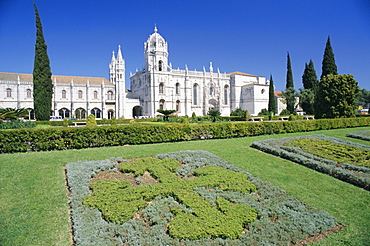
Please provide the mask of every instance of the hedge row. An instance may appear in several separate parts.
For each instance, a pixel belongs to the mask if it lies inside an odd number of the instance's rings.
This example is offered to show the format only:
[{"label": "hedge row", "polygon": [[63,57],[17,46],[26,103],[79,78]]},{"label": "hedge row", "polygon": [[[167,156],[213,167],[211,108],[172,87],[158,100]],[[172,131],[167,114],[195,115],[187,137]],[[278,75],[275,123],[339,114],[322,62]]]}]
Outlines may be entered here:
[{"label": "hedge row", "polygon": [[[299,139],[328,140],[335,144],[346,145],[364,149],[364,155],[366,155],[366,150],[370,150],[369,146],[364,145],[322,135],[312,135],[308,136],[291,137],[276,139],[267,139],[253,142],[251,146],[268,153],[273,154],[300,164],[333,177],[352,184],[370,191],[370,168],[363,166],[357,166],[353,163],[348,163],[340,162],[325,158],[309,153],[301,148],[297,147],[289,146],[289,142]],[[316,141],[317,144],[320,141]]]},{"label": "hedge row", "polygon": [[368,131],[360,131],[348,133],[347,132],[346,136],[349,137],[355,138],[363,140],[370,141],[370,130],[366,130]]},{"label": "hedge row", "polygon": [[23,129],[0,131],[0,153],[6,153],[36,151],[75,149],[108,146],[116,146],[128,144],[142,144],[200,139],[217,138],[229,138],[249,136],[254,136],[266,134],[275,134],[297,132],[353,127],[370,126],[370,118],[344,118],[342,119],[327,119],[306,121],[270,122],[232,122],[205,124],[174,124],[152,125],[122,125],[97,127],[59,128],[35,129]]},{"label": "hedge row", "polygon": [[[247,228],[239,239],[223,238],[202,238],[194,240],[186,239],[178,239],[182,236],[170,237],[171,229],[170,225],[179,213],[190,215],[196,212],[191,204],[191,208],[184,205],[189,201],[179,201],[179,197],[167,196],[158,196],[131,219],[121,224],[109,222],[103,219],[102,213],[98,209],[83,205],[83,201],[90,193],[89,187],[91,178],[100,171],[117,172],[117,161],[124,165],[124,170],[131,170],[139,175],[143,173],[134,166],[127,168],[128,160],[116,159],[97,161],[83,161],[68,163],[66,167],[67,180],[70,192],[70,200],[73,232],[75,245],[158,245],[191,246],[196,245],[217,246],[226,245],[230,246],[243,245],[282,245],[297,244],[302,240],[336,226],[335,218],[323,211],[318,211],[309,207],[279,188],[268,182],[263,181],[249,173],[228,163],[216,156],[206,151],[181,151],[157,155],[159,159],[171,158],[180,161],[183,165],[175,172],[183,174],[182,178],[176,178],[185,182],[196,182],[196,178],[185,178],[194,175],[201,175],[197,178],[205,177],[203,168],[212,167],[207,172],[223,169],[227,172],[239,172],[243,176],[248,177],[248,183],[253,184],[257,189],[253,193],[217,189],[206,187],[197,187],[193,189],[197,193],[212,206],[219,209],[224,214],[239,213],[238,205],[246,205],[258,211],[258,219],[243,226]],[[127,183],[121,182],[109,181],[113,184],[99,187],[105,189],[114,185],[118,189],[125,190]],[[195,232],[201,231],[205,226],[195,229],[196,223],[190,223],[188,228]],[[179,228],[178,232],[187,233],[184,225],[178,224]],[[213,216],[212,220],[203,220],[204,224],[212,223],[219,218]],[[173,173],[173,165],[166,162],[165,166]],[[246,215],[234,219],[245,220],[250,216]],[[120,206],[121,212],[127,208]]]}]

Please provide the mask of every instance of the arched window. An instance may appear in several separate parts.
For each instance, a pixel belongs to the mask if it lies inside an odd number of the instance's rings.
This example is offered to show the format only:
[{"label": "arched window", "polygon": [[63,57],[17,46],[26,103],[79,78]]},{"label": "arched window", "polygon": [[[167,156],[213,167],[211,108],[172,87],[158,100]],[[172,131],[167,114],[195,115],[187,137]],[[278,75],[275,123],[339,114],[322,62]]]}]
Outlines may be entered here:
[{"label": "arched window", "polygon": [[163,67],[163,62],[161,59],[158,64],[158,67],[159,71],[162,71]]},{"label": "arched window", "polygon": [[59,110],[59,117],[60,115],[63,119],[65,118],[69,118],[70,116],[70,110],[66,108],[63,108]]},{"label": "arched window", "polygon": [[214,90],[213,86],[211,87],[210,88],[210,95],[212,96],[214,92]]},{"label": "arched window", "polygon": [[82,94],[83,94],[82,90],[79,90],[78,93],[78,98],[81,99],[82,99]]},{"label": "arched window", "polygon": [[180,110],[180,100],[177,100],[176,103],[176,111],[179,112]]},{"label": "arched window", "polygon": [[227,85],[225,85],[224,90],[224,104],[226,104],[227,106],[229,99],[228,98],[229,90],[229,86]]},{"label": "arched window", "polygon": [[66,90],[62,90],[62,98],[65,99],[66,97]]},{"label": "arched window", "polygon": [[193,87],[193,105],[198,105],[198,84],[194,84]]},{"label": "arched window", "polygon": [[28,114],[28,120],[33,120],[34,118],[34,110],[31,108],[27,108]]},{"label": "arched window", "polygon": [[164,93],[164,85],[165,84],[161,83],[159,85],[159,93],[162,94]]},{"label": "arched window", "polygon": [[162,98],[159,102],[159,109],[164,110],[165,109],[164,105],[165,107],[165,100],[163,99]]},{"label": "arched window", "polygon": [[82,108],[79,108],[75,110],[75,115],[76,119],[85,119],[86,117],[86,110]]},{"label": "arched window", "polygon": [[98,92],[96,91],[93,92],[94,96],[94,99],[98,99]]},{"label": "arched window", "polygon": [[6,91],[7,93],[7,97],[12,97],[12,90],[9,88],[8,87]]},{"label": "arched window", "polygon": [[107,99],[110,100],[114,100],[113,93],[112,91],[108,91],[107,94]]},{"label": "arched window", "polygon": [[26,92],[26,94],[27,98],[31,98],[32,94],[31,96],[31,89],[27,89]]},{"label": "arched window", "polygon": [[114,116],[114,112],[111,108],[109,111],[108,109],[108,119],[112,119]]},{"label": "arched window", "polygon": [[179,95],[180,93],[180,84],[178,83],[176,83],[176,94]]},{"label": "arched window", "polygon": [[93,108],[91,111],[91,114],[95,115],[95,118],[101,118],[101,110],[97,108]]}]

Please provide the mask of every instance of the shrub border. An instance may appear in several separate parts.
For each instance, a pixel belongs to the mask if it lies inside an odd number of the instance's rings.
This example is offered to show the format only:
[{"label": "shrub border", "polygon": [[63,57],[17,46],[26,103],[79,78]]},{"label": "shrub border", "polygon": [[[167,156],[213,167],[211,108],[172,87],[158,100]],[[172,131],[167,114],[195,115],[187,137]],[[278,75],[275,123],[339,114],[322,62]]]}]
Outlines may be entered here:
[{"label": "shrub border", "polygon": [[370,126],[370,118],[350,118],[328,119],[304,121],[272,122],[231,122],[207,124],[181,124],[177,123],[158,125],[121,125],[96,127],[58,128],[36,129],[23,129],[0,131],[0,153],[10,153],[19,152],[76,149],[109,146],[118,146],[128,144],[141,144],[167,142],[184,141],[199,139],[219,138],[230,138],[261,135],[266,134],[275,134],[322,130],[352,127]]},{"label": "shrub border", "polygon": [[370,141],[370,135],[366,135],[363,133],[368,132],[370,132],[370,130],[365,130],[367,131],[360,131],[349,133],[346,134],[347,137],[350,137],[363,140],[368,141]]},{"label": "shrub border", "polygon": [[250,146],[263,151],[290,160],[333,177],[365,189],[370,191],[370,168],[366,167],[356,166],[351,164],[345,163],[340,164],[332,160],[316,156],[305,151],[298,147],[286,146],[280,143],[285,143],[292,140],[299,139],[305,139],[310,138],[315,139],[328,140],[334,143],[349,145],[370,150],[370,146],[360,144],[347,141],[332,137],[321,135],[307,135],[309,136],[290,137],[286,137],[278,139],[267,139],[253,142]]}]

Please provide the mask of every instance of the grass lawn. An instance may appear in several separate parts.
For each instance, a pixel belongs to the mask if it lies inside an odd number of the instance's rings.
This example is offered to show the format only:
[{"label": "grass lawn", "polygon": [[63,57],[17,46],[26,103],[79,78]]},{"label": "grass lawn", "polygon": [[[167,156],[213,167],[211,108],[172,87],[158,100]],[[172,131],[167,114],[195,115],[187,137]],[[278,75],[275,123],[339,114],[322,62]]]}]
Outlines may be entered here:
[{"label": "grass lawn", "polygon": [[287,134],[216,140],[205,140],[171,143],[111,147],[76,150],[8,154],[0,154],[0,161],[0,245],[71,245],[70,236],[70,224],[68,214],[68,208],[63,169],[66,163],[81,160],[97,160],[120,156],[126,158],[153,156],[158,153],[163,153],[181,150],[206,150],[219,156],[234,165],[242,168],[262,179],[273,183],[312,207],[326,211],[336,217],[339,222],[345,225],[347,229],[319,242],[318,245],[369,245],[370,239],[370,193],[362,189],[286,160],[264,153],[250,147],[253,141],[270,138],[277,138],[287,136],[293,136],[319,134],[346,139],[355,142],[370,145],[370,142],[345,137],[345,133],[363,130],[369,130],[369,127]]}]

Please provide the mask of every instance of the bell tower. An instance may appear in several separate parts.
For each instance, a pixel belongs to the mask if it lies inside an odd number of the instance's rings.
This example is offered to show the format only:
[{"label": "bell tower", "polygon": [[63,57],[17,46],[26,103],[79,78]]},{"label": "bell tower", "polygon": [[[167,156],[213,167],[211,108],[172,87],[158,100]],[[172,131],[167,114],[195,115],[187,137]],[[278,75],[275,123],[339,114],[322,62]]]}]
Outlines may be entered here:
[{"label": "bell tower", "polygon": [[158,29],[155,25],[154,32],[154,33],[150,35],[146,42],[144,44],[144,48],[145,70],[148,71],[154,71],[159,72],[168,71],[169,66],[168,65],[168,45],[164,38],[158,33]]},{"label": "bell tower", "polygon": [[110,70],[110,80],[115,86],[115,100],[116,104],[115,117],[118,118],[124,116],[124,110],[125,88],[125,62],[122,56],[121,47],[119,44],[118,49],[117,56],[116,58],[113,50],[112,54],[112,58],[111,62],[109,66]]}]

